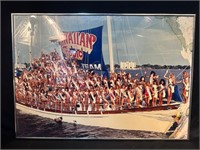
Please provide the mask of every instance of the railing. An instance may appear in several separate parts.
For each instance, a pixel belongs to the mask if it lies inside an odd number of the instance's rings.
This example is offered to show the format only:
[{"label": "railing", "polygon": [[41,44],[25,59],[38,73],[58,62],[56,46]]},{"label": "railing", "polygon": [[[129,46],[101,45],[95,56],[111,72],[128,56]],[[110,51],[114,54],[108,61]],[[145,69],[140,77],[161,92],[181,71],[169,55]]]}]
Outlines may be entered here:
[{"label": "railing", "polygon": [[[19,101],[16,102],[22,105],[43,111],[50,112],[60,113],[69,114],[101,114],[117,114],[121,113],[136,112],[154,111],[163,110],[169,110],[178,109],[178,108],[180,104],[170,105],[161,106],[151,107],[139,107],[125,108],[121,110],[120,109],[110,110],[102,110],[104,109],[98,110],[79,110],[75,109],[71,110],[70,109],[68,110],[63,107],[61,108],[63,109],[56,109],[61,107],[56,107],[56,103],[54,107],[48,108],[47,108],[45,104],[43,107],[38,106],[29,104],[27,103],[23,103]],[[102,104],[98,104],[101,106],[102,106]]]}]

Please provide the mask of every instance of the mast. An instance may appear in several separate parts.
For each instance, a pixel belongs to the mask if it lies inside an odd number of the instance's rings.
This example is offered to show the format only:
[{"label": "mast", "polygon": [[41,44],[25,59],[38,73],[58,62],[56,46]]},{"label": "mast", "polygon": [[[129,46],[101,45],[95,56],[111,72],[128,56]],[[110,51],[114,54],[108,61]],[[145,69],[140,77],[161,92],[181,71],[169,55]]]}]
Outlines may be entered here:
[{"label": "mast", "polygon": [[35,30],[36,20],[36,16],[32,15],[33,16],[30,16],[29,20],[31,25],[30,30],[30,42],[29,51],[29,55],[30,59],[29,57],[30,61],[30,66],[31,68],[32,58],[32,48],[33,44],[32,46],[33,42],[33,39]]},{"label": "mast", "polygon": [[113,73],[114,72],[114,68],[113,53],[112,38],[111,26],[110,17],[111,16],[107,16],[107,25],[108,39],[108,43],[109,53],[110,67],[110,72]]}]

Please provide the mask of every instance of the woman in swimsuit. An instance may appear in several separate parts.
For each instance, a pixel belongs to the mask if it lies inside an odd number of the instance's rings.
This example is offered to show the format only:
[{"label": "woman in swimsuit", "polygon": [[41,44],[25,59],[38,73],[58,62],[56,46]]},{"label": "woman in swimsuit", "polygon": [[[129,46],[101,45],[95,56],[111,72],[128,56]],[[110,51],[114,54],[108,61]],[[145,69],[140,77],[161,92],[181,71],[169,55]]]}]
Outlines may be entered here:
[{"label": "woman in swimsuit", "polygon": [[144,93],[145,98],[145,102],[147,107],[149,107],[150,103],[150,100],[152,100],[152,95],[151,94],[152,88],[151,90],[150,82],[147,82],[144,87],[145,89],[145,95]]},{"label": "woman in swimsuit", "polygon": [[102,90],[101,93],[102,97],[103,105],[104,110],[107,110],[109,105],[109,103],[106,98],[108,94],[109,95],[108,91],[107,93],[107,88],[106,88]]},{"label": "woman in swimsuit", "polygon": [[184,101],[186,104],[188,102],[189,92],[189,76],[187,71],[184,71],[183,74],[183,95],[182,93]]},{"label": "woman in swimsuit", "polygon": [[137,85],[136,90],[136,107],[139,107],[140,104],[143,99],[143,85],[141,85],[135,84]]},{"label": "woman in swimsuit", "polygon": [[176,83],[175,76],[173,73],[170,73],[170,75],[168,77],[166,76],[168,72],[168,70],[167,70],[164,76],[164,78],[168,80],[168,86],[167,91],[168,95],[167,100],[167,105],[170,105],[170,102],[172,98],[172,94],[174,93],[174,87]]},{"label": "woman in swimsuit", "polygon": [[184,71],[183,74],[183,79],[177,82],[178,83],[183,83],[182,97],[185,104],[186,103],[188,102],[189,90],[189,76],[187,71]]},{"label": "woman in swimsuit", "polygon": [[166,95],[165,88],[166,90],[165,84],[165,80],[163,79],[161,79],[159,83],[159,92],[158,90],[159,96],[159,106],[162,106],[163,102],[163,99]]},{"label": "woman in swimsuit", "polygon": [[154,79],[152,87],[152,98],[153,96],[152,101],[152,105],[154,108],[157,104],[158,96],[158,86],[156,81]]},{"label": "woman in swimsuit", "polygon": [[148,77],[149,79],[150,85],[153,85],[154,79],[157,83],[157,81],[159,77],[160,76],[156,75],[157,74],[153,71],[151,71],[150,74],[150,76],[146,76],[146,71],[145,73],[145,77]]}]

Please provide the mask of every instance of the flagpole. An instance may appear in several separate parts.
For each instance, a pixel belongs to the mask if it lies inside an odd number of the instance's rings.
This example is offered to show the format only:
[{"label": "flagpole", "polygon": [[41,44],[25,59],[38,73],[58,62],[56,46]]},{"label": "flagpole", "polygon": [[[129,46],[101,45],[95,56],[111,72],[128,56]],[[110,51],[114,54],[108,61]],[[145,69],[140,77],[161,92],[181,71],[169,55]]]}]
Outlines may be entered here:
[{"label": "flagpole", "polygon": [[113,53],[112,38],[111,26],[110,17],[111,16],[107,16],[107,25],[108,39],[108,44],[109,52],[110,66],[110,72],[113,73],[114,72],[114,68]]}]

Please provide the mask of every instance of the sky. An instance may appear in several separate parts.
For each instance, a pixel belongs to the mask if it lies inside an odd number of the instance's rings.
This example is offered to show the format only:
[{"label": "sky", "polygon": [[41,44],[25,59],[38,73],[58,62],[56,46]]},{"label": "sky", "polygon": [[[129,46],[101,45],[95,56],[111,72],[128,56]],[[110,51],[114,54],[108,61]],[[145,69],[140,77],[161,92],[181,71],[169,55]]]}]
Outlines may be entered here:
[{"label": "sky", "polygon": [[[174,32],[171,27],[163,17],[149,16],[132,16],[111,16],[112,39],[113,43],[113,48],[114,64],[118,64],[122,61],[135,61],[137,65],[148,64],[171,65],[189,65],[188,61],[182,57],[181,52],[183,48],[182,44],[180,40]],[[76,31],[88,29],[103,26],[102,43],[102,48],[105,64],[109,64],[108,38],[106,16],[51,16],[51,19],[54,19],[61,31]],[[52,33],[49,32],[55,32],[53,28],[42,18],[39,22],[41,28],[39,36],[35,39],[41,44],[36,44],[36,46],[40,45],[40,49],[47,50],[57,48],[58,46],[48,41],[48,35]],[[20,61],[27,61],[28,55],[24,55],[27,51],[27,47],[17,41],[17,48],[20,49],[19,56]],[[23,23],[21,23],[25,17],[19,16],[15,18],[16,20],[15,29]],[[33,55],[37,56],[38,51],[33,51]]]}]

